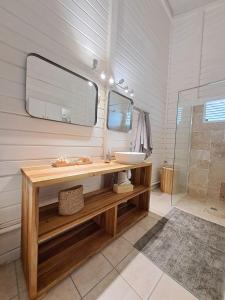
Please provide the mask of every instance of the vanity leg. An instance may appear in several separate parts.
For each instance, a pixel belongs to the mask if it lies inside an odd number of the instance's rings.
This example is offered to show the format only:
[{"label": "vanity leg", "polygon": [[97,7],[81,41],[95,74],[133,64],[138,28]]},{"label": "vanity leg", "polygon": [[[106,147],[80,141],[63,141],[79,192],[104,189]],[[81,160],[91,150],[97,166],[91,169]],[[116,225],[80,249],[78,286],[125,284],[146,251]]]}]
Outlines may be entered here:
[{"label": "vanity leg", "polygon": [[31,185],[33,184],[28,183],[28,238],[28,285],[29,295],[31,299],[33,299],[37,297],[37,282],[38,262],[38,229],[39,215],[38,200],[39,188],[36,188]]},{"label": "vanity leg", "polygon": [[[137,186],[141,184],[141,172],[143,168],[138,168],[133,170],[132,171],[132,184]],[[129,201],[138,207],[139,205],[139,200],[140,196],[137,196],[132,199]]]},{"label": "vanity leg", "polygon": [[110,209],[105,212],[105,228],[106,232],[107,232],[113,236],[115,236],[116,232],[117,220],[117,206]]},{"label": "vanity leg", "polygon": [[151,166],[147,167],[142,168],[141,176],[140,180],[141,184],[147,187],[149,187],[149,191],[145,192],[144,194],[140,195],[139,202],[139,208],[144,210],[149,211],[150,197],[151,179]]},{"label": "vanity leg", "polygon": [[28,277],[27,260],[27,250],[28,244],[27,246],[28,240],[28,235],[27,237],[28,231],[27,217],[28,215],[28,197],[27,180],[25,176],[22,176],[22,209],[21,214],[22,218],[21,219],[22,222],[21,227],[21,256],[23,268],[24,273],[27,281],[28,281]]}]

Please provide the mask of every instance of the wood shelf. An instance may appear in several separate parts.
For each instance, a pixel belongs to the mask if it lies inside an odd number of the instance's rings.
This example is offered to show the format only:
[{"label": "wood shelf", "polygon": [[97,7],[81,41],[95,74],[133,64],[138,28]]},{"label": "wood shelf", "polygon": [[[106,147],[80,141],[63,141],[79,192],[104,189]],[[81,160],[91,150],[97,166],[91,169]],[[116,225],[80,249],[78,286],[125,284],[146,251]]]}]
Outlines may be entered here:
[{"label": "wood shelf", "polygon": [[137,207],[131,203],[126,203],[128,204],[120,207],[118,207],[117,230],[117,234],[121,234],[125,231],[129,229],[129,228],[140,220],[147,215],[148,215],[148,211],[141,209]]},{"label": "wood shelf", "polygon": [[[136,165],[125,165],[114,162],[107,164],[100,162],[91,165],[59,168],[53,168],[49,166],[30,167],[22,169],[22,228],[21,251],[23,266],[29,294],[29,299],[34,300],[41,298],[49,289],[55,285],[88,259],[99,251],[139,220],[148,214],[150,197],[151,175],[151,163],[147,162]],[[92,176],[98,176],[103,175],[106,188],[96,191],[84,195],[85,204],[83,209],[75,214],[70,216],[62,216],[58,215],[58,204],[56,203],[39,208],[39,191],[42,187],[71,181]],[[118,194],[112,191],[112,173],[132,169],[132,183],[134,186],[134,191],[128,193]]]},{"label": "wood shelf", "polygon": [[123,203],[119,205],[118,206],[117,218],[121,217],[122,215],[126,214],[132,210],[136,210],[137,206],[136,208],[136,205],[129,201],[124,203]]},{"label": "wood shelf", "polygon": [[58,215],[58,203],[56,203],[40,208],[39,227],[39,243],[41,243],[83,222],[117,205],[141,194],[149,190],[149,188],[142,185],[138,185],[140,186],[135,186],[133,191],[131,192],[120,194],[115,193],[110,189],[104,189],[97,191],[93,193],[88,193],[85,197],[85,205],[83,209],[79,212],[73,215],[69,216],[62,216]]},{"label": "wood shelf", "polygon": [[[84,226],[83,231],[78,232],[77,229],[73,229],[72,231],[65,234],[47,242],[39,246],[39,252],[40,262],[38,266],[38,275],[37,280],[38,294],[39,296],[51,287],[71,273],[71,272],[86,260],[108,244],[113,238],[110,234],[107,233],[93,222],[89,222],[88,226]],[[89,234],[86,233],[89,229]],[[83,235],[82,239],[79,238]],[[95,230],[92,230],[94,226]]]},{"label": "wood shelf", "polygon": [[[92,220],[89,220],[62,234],[39,245],[38,268],[38,294],[39,296],[56,283],[64,278],[68,275],[87,259],[95,254],[111,242],[115,237],[108,233]],[[147,212],[139,209],[132,203],[125,203],[118,208],[117,231],[116,236],[121,234],[137,222],[147,214]]]},{"label": "wood shelf", "polygon": [[143,218],[144,217],[148,215],[148,212],[144,211],[146,210],[137,209],[128,213],[126,217],[122,216],[123,217],[118,218],[117,229],[117,233],[120,234],[127,230],[133,225]]}]

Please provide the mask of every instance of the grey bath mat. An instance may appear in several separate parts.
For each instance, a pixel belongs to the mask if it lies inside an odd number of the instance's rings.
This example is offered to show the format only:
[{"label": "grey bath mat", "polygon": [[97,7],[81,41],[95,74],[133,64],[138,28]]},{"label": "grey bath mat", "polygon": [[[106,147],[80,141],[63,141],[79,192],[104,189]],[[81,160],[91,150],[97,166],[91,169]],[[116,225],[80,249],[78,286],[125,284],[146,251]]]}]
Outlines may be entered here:
[{"label": "grey bath mat", "polygon": [[212,223],[177,209],[173,208],[167,216],[163,218],[136,243],[135,247],[144,254],[162,270],[188,290],[196,297],[201,300],[224,300],[225,290],[225,227]]}]

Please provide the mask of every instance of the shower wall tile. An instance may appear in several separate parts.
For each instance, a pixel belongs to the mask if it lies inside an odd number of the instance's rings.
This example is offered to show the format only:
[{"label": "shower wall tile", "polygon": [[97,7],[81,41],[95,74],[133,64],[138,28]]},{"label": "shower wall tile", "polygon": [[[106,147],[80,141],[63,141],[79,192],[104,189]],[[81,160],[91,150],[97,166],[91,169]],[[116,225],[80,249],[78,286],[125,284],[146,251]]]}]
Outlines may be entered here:
[{"label": "shower wall tile", "polygon": [[207,190],[206,188],[202,188],[197,185],[192,185],[194,186],[189,185],[188,190],[188,194],[193,197],[196,198],[200,197],[201,198],[205,198],[207,195]]},{"label": "shower wall tile", "polygon": [[203,110],[202,105],[196,105],[193,109],[194,116],[195,115],[199,114],[198,113],[202,115],[203,114]]},{"label": "shower wall tile", "polygon": [[198,185],[204,188],[207,188],[208,184],[208,179],[209,171],[210,170],[197,167],[194,166],[189,169],[189,177],[190,175],[189,181],[190,185]]},{"label": "shower wall tile", "polygon": [[224,181],[221,185],[220,192],[220,200],[225,201],[225,183]]},{"label": "shower wall tile", "polygon": [[201,105],[196,106],[193,110],[192,125],[192,132],[199,132],[197,131],[202,130],[206,129],[205,124],[203,121],[203,110]]},{"label": "shower wall tile", "polygon": [[221,122],[217,122],[207,123],[203,121],[203,105],[199,105],[193,108],[192,125],[190,162],[188,188],[189,193],[193,196],[208,197],[212,200],[221,200],[225,201],[225,129],[225,123]]},{"label": "shower wall tile", "polygon": [[[215,129],[211,131],[211,139],[212,145],[215,144],[220,143],[222,143],[220,142],[225,143],[225,128],[220,129],[222,128],[215,130]],[[225,125],[222,126],[225,127]],[[221,128],[221,123],[220,126]]]},{"label": "shower wall tile", "polygon": [[192,149],[207,150],[211,149],[210,148],[211,137],[210,136],[210,131],[203,131],[203,130],[199,132],[192,132],[192,140],[191,138]]},{"label": "shower wall tile", "polygon": [[225,142],[216,142],[211,145],[211,160],[218,161],[216,160],[220,160],[224,161],[225,159]]},{"label": "shower wall tile", "polygon": [[194,167],[190,167],[189,172],[189,189],[188,187],[189,193],[190,195],[196,197],[204,197],[207,195],[208,181],[208,169],[204,169],[199,167],[193,166]]},{"label": "shower wall tile", "polygon": [[207,164],[208,166],[210,159],[210,152],[209,150],[205,150],[191,149],[191,165],[194,165],[199,166]]},{"label": "shower wall tile", "polygon": [[208,187],[207,195],[206,196],[212,200],[216,200],[216,201],[220,199],[220,191],[218,187],[214,186],[212,187]]},{"label": "shower wall tile", "polygon": [[221,184],[225,179],[225,158],[222,160],[218,160],[214,161],[210,164],[209,173],[209,189],[210,187],[214,187],[216,186],[220,191]]}]

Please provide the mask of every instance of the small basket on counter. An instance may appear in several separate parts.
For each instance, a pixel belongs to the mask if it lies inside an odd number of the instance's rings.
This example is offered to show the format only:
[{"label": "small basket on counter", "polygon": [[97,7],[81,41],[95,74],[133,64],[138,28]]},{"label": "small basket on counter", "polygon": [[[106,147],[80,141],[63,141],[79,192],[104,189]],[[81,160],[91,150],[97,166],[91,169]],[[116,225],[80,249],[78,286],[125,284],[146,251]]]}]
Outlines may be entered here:
[{"label": "small basket on counter", "polygon": [[71,188],[60,191],[58,196],[59,202],[58,211],[60,215],[70,215],[74,214],[82,209],[84,206],[83,186],[82,185],[78,185]]}]

